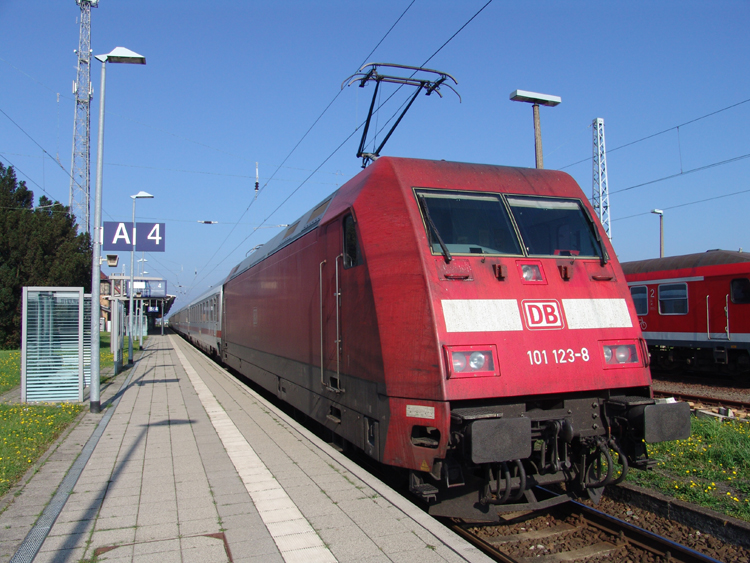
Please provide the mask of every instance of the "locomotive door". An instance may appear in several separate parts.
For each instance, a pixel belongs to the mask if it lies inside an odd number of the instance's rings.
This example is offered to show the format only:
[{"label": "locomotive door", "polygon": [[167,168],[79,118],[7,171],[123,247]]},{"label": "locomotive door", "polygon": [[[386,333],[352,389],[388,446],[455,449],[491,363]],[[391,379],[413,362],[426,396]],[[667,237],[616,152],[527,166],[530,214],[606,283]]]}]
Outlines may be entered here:
[{"label": "locomotive door", "polygon": [[710,294],[706,295],[706,326],[707,336],[709,340],[730,340],[729,307],[729,293],[723,296],[721,294],[712,296]]},{"label": "locomotive door", "polygon": [[322,227],[324,255],[319,265],[320,307],[320,324],[321,384],[326,388],[337,393],[342,391],[340,378],[342,342],[341,335],[341,273],[343,266],[341,217]]}]

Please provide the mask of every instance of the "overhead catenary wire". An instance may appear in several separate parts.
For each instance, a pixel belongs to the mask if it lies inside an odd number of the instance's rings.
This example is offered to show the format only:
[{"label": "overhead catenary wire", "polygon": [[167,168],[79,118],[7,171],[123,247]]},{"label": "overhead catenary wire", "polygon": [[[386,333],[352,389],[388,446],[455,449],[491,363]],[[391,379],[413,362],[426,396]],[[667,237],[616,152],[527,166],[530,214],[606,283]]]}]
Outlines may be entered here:
[{"label": "overhead catenary wire", "polygon": [[[258,195],[263,192],[269,183],[274,179],[280,168],[284,165],[330,108],[341,94],[341,90],[339,90],[297,142],[263,185],[258,191]],[[395,27],[409,10],[416,0],[412,0],[376,45],[364,59],[360,66],[366,63],[369,58],[388,36]],[[203,268],[207,267],[231,236],[235,229],[233,228],[209,259]],[[236,223],[239,224],[255,202],[258,200],[256,196],[249,204]],[[210,274],[231,255],[231,253],[216,264],[198,283]],[[294,194],[313,175],[311,174],[291,193]],[[244,243],[257,230],[253,230],[240,244]],[[322,164],[315,169],[313,174],[319,170]],[[323,162],[327,162],[334,153]],[[352,132],[346,140],[352,137]]]},{"label": "overhead catenary wire", "polygon": [[66,170],[64,166],[56,159],[39,143],[27,132],[15,121],[4,111],[0,108],[0,112],[10,121],[22,132],[36,145],[41,149],[43,153],[53,161],[58,166],[80,187],[80,183],[76,182],[72,174]]},{"label": "overhead catenary wire", "polygon": [[0,153],[0,158],[4,159],[15,171],[21,174],[26,177],[28,181],[32,183],[36,186],[46,194],[52,198],[55,198],[40,185],[27,174],[20,169],[7,158],[4,153]]},{"label": "overhead catenary wire", "polygon": [[[261,223],[265,223],[275,213],[308,181],[310,177],[342,148],[357,131],[360,127],[357,127],[331,152],[319,166],[268,215]],[[494,0],[489,0],[478,10],[447,40],[427,58],[421,66],[426,65],[490,4]],[[331,101],[282,162],[283,165],[331,106],[343,90],[339,90]],[[211,274],[258,230],[256,228],[247,236],[230,252],[199,280],[196,280],[196,285],[204,280]],[[400,88],[400,86],[377,108],[376,112],[391,99]],[[374,48],[363,61],[360,67],[365,64],[375,50]],[[219,246],[206,264],[209,265],[218,252]],[[414,2],[412,2],[404,11],[396,23],[400,20]],[[273,174],[270,179],[264,184],[262,191],[273,178]],[[384,37],[385,38],[395,26],[394,23]],[[252,201],[245,212],[251,207],[254,201]],[[231,231],[225,241],[231,236]],[[244,212],[240,219],[244,217]]]},{"label": "overhead catenary wire", "polygon": [[[679,128],[707,118],[744,104],[750,102],[750,98],[749,98],[690,120],[680,124],[646,136],[611,149],[607,149],[608,155],[616,151],[653,138],[674,130],[679,131]],[[590,161],[593,157],[588,157],[559,168],[558,170],[563,170],[584,162]]]},{"label": "overhead catenary wire", "polygon": [[[489,0],[447,40],[422,63],[419,67],[424,67],[449,43],[467,26],[488,6],[492,3],[493,0]],[[408,101],[409,98],[407,97],[380,129],[376,129],[375,137],[385,129],[401,110]],[[377,111],[387,103],[404,85],[399,85],[391,95],[386,100],[386,101],[378,106]],[[418,71],[414,71],[409,77],[413,77]]]},{"label": "overhead catenary wire", "polygon": [[742,160],[750,157],[750,153],[713,163],[674,174],[645,182],[610,192],[610,195],[632,190],[641,187],[664,181],[696,172],[720,166]]},{"label": "overhead catenary wire", "polygon": [[[695,201],[680,204],[666,207],[662,207],[662,210],[668,210],[695,205],[697,204],[725,198],[743,194],[750,193],[750,189],[747,189],[739,191],[720,195]],[[653,211],[647,211],[623,217],[612,219],[613,221],[624,220],[642,216],[651,215]]]}]

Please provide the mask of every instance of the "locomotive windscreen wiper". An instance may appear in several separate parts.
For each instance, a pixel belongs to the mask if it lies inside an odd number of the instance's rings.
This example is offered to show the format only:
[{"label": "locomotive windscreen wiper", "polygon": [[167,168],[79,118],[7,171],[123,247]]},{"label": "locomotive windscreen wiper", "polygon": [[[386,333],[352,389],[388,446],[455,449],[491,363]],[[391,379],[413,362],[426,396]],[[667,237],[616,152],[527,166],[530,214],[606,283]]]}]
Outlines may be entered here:
[{"label": "locomotive windscreen wiper", "polygon": [[588,209],[584,206],[582,206],[585,213],[587,219],[590,225],[594,232],[595,237],[600,246],[601,254],[601,265],[605,266],[608,260],[608,255],[606,249],[602,240],[598,229]]},{"label": "locomotive windscreen wiper", "polygon": [[450,263],[452,257],[448,249],[440,235],[438,230],[430,215],[428,206],[423,195],[419,195],[418,200],[424,216],[430,228],[429,232],[434,234],[441,248],[446,263]]}]

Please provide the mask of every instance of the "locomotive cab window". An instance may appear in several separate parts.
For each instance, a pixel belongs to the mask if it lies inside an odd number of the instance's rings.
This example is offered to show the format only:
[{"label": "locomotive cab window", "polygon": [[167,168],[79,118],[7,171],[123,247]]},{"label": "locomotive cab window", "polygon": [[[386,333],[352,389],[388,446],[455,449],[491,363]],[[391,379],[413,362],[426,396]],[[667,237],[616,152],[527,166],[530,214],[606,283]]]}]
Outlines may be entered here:
[{"label": "locomotive cab window", "polygon": [[348,215],[343,219],[344,263],[344,269],[355,267],[363,263],[362,256],[359,246],[355,222],[352,215]]},{"label": "locomotive cab window", "polygon": [[602,257],[602,248],[598,231],[578,200],[520,196],[508,196],[507,200],[514,218],[517,224],[528,255],[542,256]]},{"label": "locomotive cab window", "polygon": [[523,255],[506,208],[499,196],[491,194],[477,194],[464,192],[430,191],[416,190],[416,194],[432,253],[438,255],[447,251],[453,254],[500,254]]},{"label": "locomotive cab window", "polygon": [[686,315],[688,312],[687,283],[677,283],[675,284],[662,284],[658,286],[659,313],[663,315]]},{"label": "locomotive cab window", "polygon": [[630,288],[631,295],[635,306],[636,314],[640,316],[647,315],[648,313],[648,290],[646,286],[634,286]]},{"label": "locomotive cab window", "polygon": [[731,281],[731,297],[732,303],[739,304],[746,304],[750,303],[750,279],[746,278],[739,278]]}]

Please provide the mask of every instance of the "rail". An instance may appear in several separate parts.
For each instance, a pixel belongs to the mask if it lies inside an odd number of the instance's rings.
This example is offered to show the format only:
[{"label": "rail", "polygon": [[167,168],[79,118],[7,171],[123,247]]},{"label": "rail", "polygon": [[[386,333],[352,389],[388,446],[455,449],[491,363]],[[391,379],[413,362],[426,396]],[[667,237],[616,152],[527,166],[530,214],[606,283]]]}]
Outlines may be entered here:
[{"label": "rail", "polygon": [[511,535],[496,535],[492,537],[481,537],[476,531],[478,525],[447,518],[443,523],[496,561],[503,563],[528,563],[540,559],[533,557],[525,557],[512,554],[527,549],[532,553],[544,542],[553,539],[563,540],[567,537],[586,535],[588,546],[566,541],[558,542],[571,548],[545,554],[543,561],[575,561],[597,556],[617,558],[628,557],[632,560],[644,560],[648,557],[657,556],[674,563],[721,563],[715,559],[685,546],[572,500],[563,507],[553,510],[558,514],[562,513],[568,522],[542,530],[524,532]]}]

